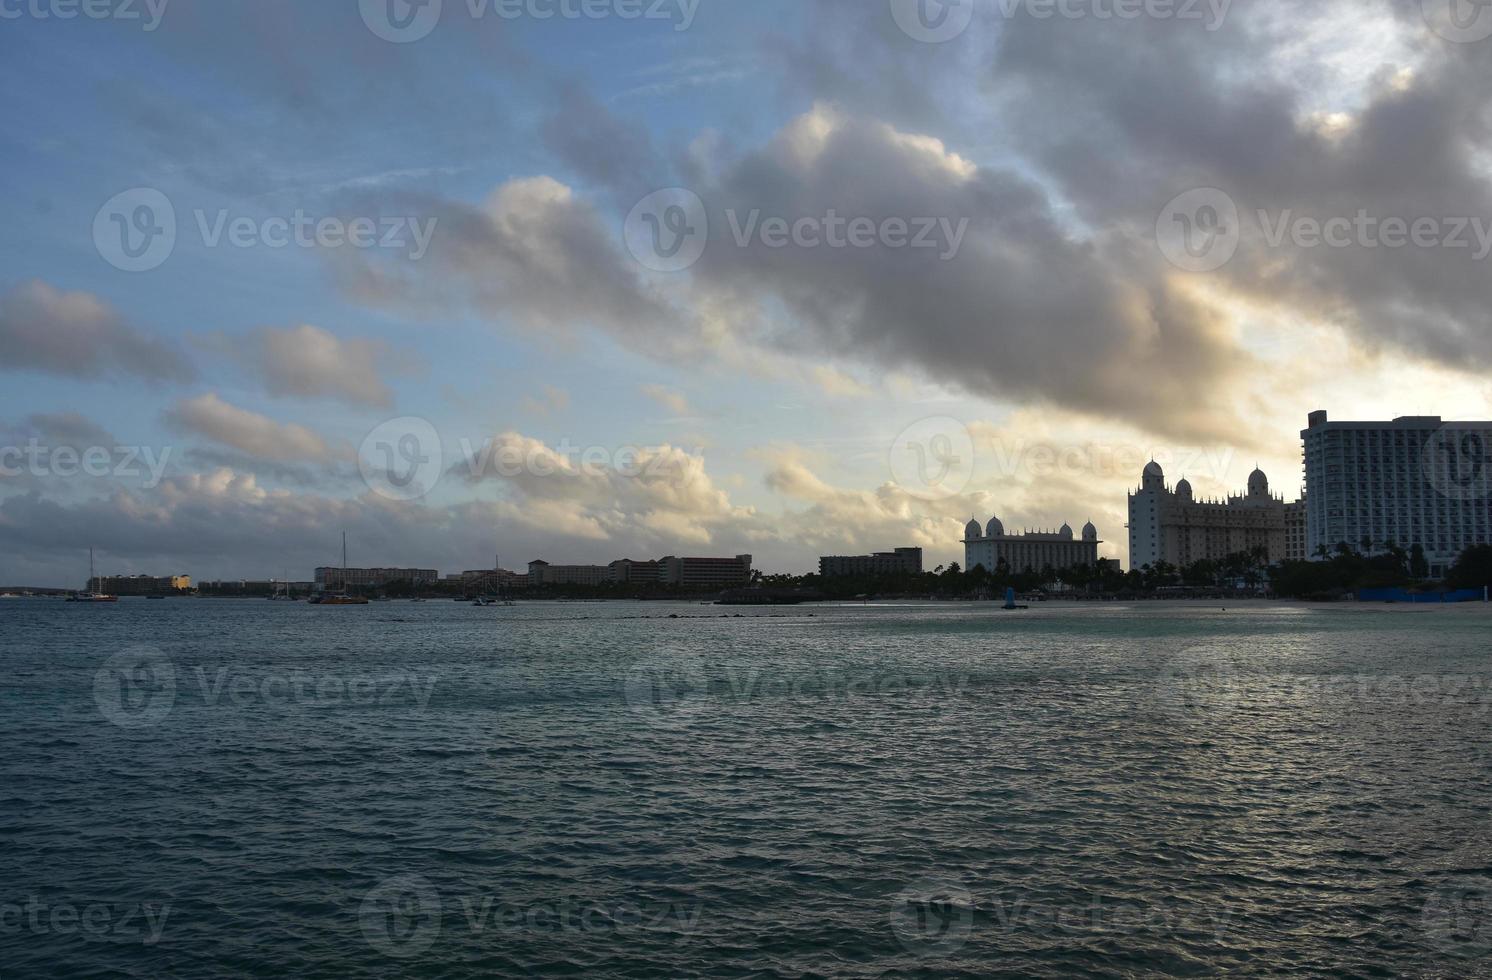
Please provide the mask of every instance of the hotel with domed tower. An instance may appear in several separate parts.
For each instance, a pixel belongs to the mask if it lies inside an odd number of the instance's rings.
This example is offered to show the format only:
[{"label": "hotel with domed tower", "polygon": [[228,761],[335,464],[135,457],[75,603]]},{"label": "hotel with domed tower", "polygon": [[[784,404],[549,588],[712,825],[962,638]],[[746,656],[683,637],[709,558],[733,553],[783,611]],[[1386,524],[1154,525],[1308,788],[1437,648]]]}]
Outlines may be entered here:
[{"label": "hotel with domed tower", "polygon": [[1006,570],[1016,573],[1097,565],[1099,538],[1097,528],[1090,522],[1084,527],[1081,538],[1077,538],[1071,526],[1064,524],[1056,533],[1028,531],[1020,534],[1007,534],[1001,521],[992,517],[987,526],[982,527],[976,518],[966,526],[965,549],[965,568],[971,570],[979,565],[989,572],[999,571],[1002,562]]},{"label": "hotel with domed tower", "polygon": [[1180,568],[1201,560],[1218,560],[1263,547],[1271,563],[1287,558],[1287,505],[1283,498],[1271,494],[1267,475],[1257,469],[1250,475],[1246,494],[1221,500],[1196,500],[1190,482],[1183,478],[1174,488],[1167,487],[1163,468],[1153,460],[1144,470],[1140,488],[1128,496],[1130,552],[1130,568],[1138,569],[1164,562]]}]

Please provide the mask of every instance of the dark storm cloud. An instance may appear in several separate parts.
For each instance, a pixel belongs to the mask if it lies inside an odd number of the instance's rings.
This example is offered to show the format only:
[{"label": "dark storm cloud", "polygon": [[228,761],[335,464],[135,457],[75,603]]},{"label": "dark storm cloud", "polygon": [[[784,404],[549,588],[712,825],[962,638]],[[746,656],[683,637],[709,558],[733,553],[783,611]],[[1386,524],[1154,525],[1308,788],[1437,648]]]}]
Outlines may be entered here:
[{"label": "dark storm cloud", "polygon": [[[1213,275],[1230,290],[1318,322],[1335,323],[1353,332],[1366,346],[1406,351],[1458,367],[1492,364],[1492,275],[1471,228],[1464,233],[1469,247],[1325,247],[1269,242],[1263,228],[1285,216],[1314,219],[1436,219],[1447,235],[1460,222],[1492,222],[1492,188],[1488,185],[1489,103],[1492,99],[1492,42],[1454,44],[1431,33],[1417,2],[1360,3],[1288,8],[1277,4],[1235,5],[1226,27],[1213,34],[1158,22],[1039,21],[1028,17],[1011,20],[985,84],[1010,96],[1000,103],[1021,147],[1092,226],[1145,229],[1176,194],[1194,187],[1219,187],[1238,204],[1243,239],[1236,257]],[[1316,66],[1296,66],[1321,86],[1302,86],[1290,66],[1317,53],[1301,39],[1310,31],[1344,30],[1380,14],[1380,34],[1396,46],[1366,44],[1356,57],[1367,60],[1364,81],[1336,84]]]},{"label": "dark storm cloud", "polygon": [[[758,313],[741,328],[783,348],[859,358],[957,383],[974,393],[995,398],[1044,401],[1081,411],[1119,415],[1153,430],[1182,434],[1213,432],[1218,419],[1192,412],[1198,380],[1224,386],[1245,361],[1203,310],[1174,290],[1157,264],[1114,239],[1078,237],[1063,227],[1042,189],[1015,174],[973,166],[933,141],[821,107],[790,125],[769,147],[735,162],[704,195],[712,210],[711,244],[696,274],[715,302]],[[921,251],[879,244],[871,248],[777,247],[755,235],[742,247],[737,236],[751,216],[819,217],[832,212],[845,219],[937,221],[941,246]],[[786,319],[773,317],[762,297],[791,311]],[[968,228],[957,248],[947,228]]]}]

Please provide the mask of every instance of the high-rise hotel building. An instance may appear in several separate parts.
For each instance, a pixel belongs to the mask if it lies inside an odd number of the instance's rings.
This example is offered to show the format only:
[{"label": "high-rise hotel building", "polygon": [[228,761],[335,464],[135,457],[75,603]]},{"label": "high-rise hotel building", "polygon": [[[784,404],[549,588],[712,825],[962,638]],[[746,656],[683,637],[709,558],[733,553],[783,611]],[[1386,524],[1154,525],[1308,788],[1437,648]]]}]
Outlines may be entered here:
[{"label": "high-rise hotel building", "polygon": [[1433,575],[1441,576],[1464,550],[1472,545],[1492,543],[1492,422],[1444,422],[1440,417],[1402,417],[1390,422],[1331,422],[1325,410],[1310,414],[1308,427],[1303,433],[1307,502],[1307,547],[1313,557],[1323,548],[1333,553],[1342,542],[1356,549],[1380,550],[1389,543],[1408,549],[1417,544],[1423,547]]}]

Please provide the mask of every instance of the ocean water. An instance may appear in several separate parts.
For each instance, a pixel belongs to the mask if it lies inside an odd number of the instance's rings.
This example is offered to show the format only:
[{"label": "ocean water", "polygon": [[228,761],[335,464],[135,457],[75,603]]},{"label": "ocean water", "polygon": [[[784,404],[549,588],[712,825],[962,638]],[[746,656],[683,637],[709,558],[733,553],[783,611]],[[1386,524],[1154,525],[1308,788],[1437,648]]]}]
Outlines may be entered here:
[{"label": "ocean water", "polygon": [[1049,604],[1018,614],[966,603],[734,609],[690,604],[533,604],[484,610],[448,602],[332,608],[266,602],[178,600],[97,606],[0,599],[0,977],[985,976],[1492,976],[1492,612],[1480,605],[1457,608]]}]

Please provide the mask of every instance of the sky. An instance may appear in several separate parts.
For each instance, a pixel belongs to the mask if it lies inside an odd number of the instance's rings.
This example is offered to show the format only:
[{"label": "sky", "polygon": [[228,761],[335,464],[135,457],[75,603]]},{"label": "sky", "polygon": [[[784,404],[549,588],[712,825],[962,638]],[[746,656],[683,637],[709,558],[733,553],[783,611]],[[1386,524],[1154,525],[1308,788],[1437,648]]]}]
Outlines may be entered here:
[{"label": "sky", "polygon": [[300,580],[339,560],[346,531],[352,565],[470,568],[750,553],[765,572],[810,572],[820,556],[923,546],[929,567],[961,560],[964,524],[998,516],[1008,529],[1098,526],[1104,556],[1126,560],[1126,493],[1152,458],[1207,497],[1240,492],[1256,465],[1288,501],[1301,493],[1300,431],[1317,408],[1337,418],[1492,418],[1492,7],[1459,0],[956,0],[149,0],[0,0],[0,165],[8,217],[0,242],[0,584],[79,587],[93,547],[101,573]]}]

